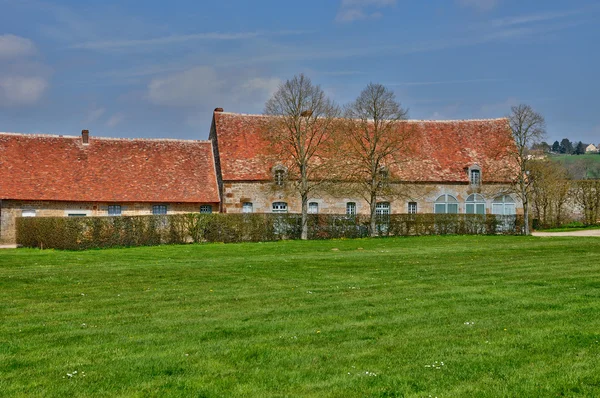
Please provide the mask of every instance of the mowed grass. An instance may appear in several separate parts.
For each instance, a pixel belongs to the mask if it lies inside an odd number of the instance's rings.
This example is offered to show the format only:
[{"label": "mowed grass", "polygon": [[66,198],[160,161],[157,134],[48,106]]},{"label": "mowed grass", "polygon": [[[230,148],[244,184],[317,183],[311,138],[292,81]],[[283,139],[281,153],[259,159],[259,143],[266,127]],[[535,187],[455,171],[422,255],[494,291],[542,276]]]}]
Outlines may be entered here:
[{"label": "mowed grass", "polygon": [[23,250],[0,250],[0,396],[271,397],[514,397],[600,396],[600,238],[466,237],[456,236],[247,244],[171,246],[75,252]]}]

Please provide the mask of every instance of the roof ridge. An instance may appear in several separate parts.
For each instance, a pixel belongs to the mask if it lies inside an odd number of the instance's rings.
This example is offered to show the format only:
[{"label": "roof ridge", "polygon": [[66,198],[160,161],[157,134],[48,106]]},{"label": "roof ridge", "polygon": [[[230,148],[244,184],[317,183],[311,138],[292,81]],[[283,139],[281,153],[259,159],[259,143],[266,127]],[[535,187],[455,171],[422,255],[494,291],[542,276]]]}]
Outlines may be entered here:
[{"label": "roof ridge", "polygon": [[[407,119],[402,121],[414,123],[416,122],[439,123],[462,122],[473,122],[492,121],[496,121],[507,120],[507,117],[500,117],[498,118],[484,118],[462,119],[449,119],[445,120],[429,119]],[[230,112],[224,112],[216,112],[216,113],[236,116],[253,117],[270,117],[273,115],[255,114],[240,113]]]}]

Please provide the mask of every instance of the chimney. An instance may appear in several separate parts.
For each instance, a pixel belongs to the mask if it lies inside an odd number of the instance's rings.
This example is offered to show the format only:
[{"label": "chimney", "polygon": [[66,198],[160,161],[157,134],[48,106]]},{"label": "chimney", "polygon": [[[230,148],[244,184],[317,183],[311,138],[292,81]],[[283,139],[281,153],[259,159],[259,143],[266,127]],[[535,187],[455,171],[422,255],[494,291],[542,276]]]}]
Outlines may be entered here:
[{"label": "chimney", "polygon": [[224,111],[223,108],[219,107],[217,108],[216,109],[215,107],[214,112],[216,112],[220,113]]},{"label": "chimney", "polygon": [[82,144],[86,145],[89,144],[89,130],[82,130]]}]

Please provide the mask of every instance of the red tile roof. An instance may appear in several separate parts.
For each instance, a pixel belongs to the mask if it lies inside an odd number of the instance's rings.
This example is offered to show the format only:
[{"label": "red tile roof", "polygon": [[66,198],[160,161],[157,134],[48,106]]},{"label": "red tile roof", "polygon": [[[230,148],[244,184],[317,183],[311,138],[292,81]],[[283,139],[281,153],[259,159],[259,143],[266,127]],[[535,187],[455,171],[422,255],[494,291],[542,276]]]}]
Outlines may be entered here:
[{"label": "red tile roof", "polygon": [[99,138],[91,135],[89,145],[82,144],[81,137],[0,133],[0,199],[114,202],[169,202],[216,203],[220,202],[213,157],[212,144],[208,141],[197,141]]},{"label": "red tile roof", "polygon": [[[407,162],[400,165],[394,173],[404,181],[411,182],[468,182],[467,168],[476,164],[481,167],[483,182],[510,182],[510,174],[515,170],[508,155],[514,146],[507,119],[491,119],[486,120],[426,121],[404,121],[405,127],[414,128],[415,150],[407,155]],[[265,161],[269,143],[262,138],[261,132],[267,120],[268,116],[235,114],[223,112],[215,112],[215,127],[218,140],[222,176],[224,181],[259,180],[270,180],[272,165]]]}]

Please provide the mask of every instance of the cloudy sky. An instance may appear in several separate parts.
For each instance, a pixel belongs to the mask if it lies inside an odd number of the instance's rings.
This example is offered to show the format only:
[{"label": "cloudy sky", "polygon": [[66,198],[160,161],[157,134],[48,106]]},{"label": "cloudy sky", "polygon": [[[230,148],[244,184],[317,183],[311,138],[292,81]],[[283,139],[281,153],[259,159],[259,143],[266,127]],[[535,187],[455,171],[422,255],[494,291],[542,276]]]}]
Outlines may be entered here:
[{"label": "cloudy sky", "polygon": [[207,139],[213,108],[222,107],[231,112],[261,113],[265,102],[281,81],[303,72],[342,106],[355,98],[368,82],[377,82],[392,88],[413,119],[454,119],[503,117],[515,103],[528,103],[547,118],[548,140],[564,138],[600,143],[600,2],[589,0],[309,0],[296,1],[268,0],[152,0],[88,1],[0,0],[0,131],[77,135],[82,129],[90,129],[93,136]]}]

